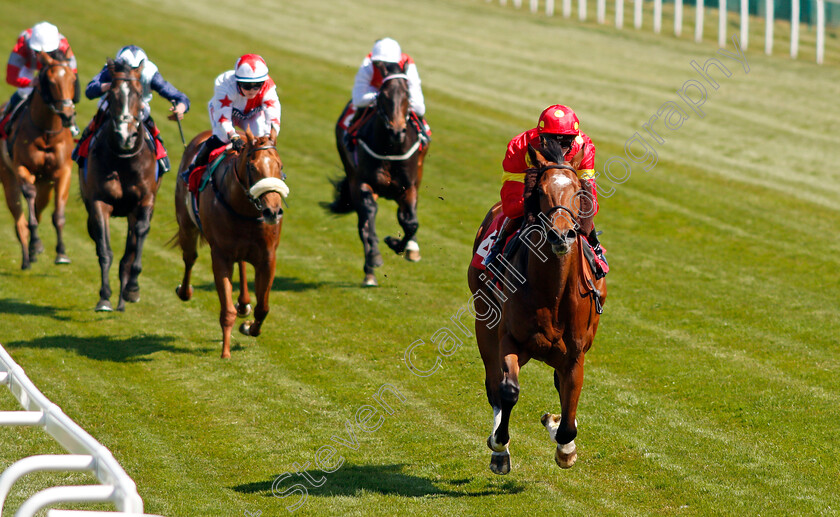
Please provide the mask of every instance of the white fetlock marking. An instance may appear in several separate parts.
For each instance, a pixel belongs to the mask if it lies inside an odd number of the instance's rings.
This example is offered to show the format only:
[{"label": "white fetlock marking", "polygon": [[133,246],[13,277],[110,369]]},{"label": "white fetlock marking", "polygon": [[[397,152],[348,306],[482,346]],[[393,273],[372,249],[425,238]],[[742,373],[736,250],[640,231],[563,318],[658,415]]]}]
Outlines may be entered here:
[{"label": "white fetlock marking", "polygon": [[413,240],[411,240],[407,242],[405,249],[407,251],[419,251],[420,248],[417,242]]},{"label": "white fetlock marking", "polygon": [[572,453],[576,450],[575,444],[573,439],[572,441],[564,445],[558,445],[557,447],[559,451],[563,454],[568,455]]},{"label": "white fetlock marking", "polygon": [[271,177],[269,178],[264,178],[253,185],[250,189],[251,197],[258,198],[267,192],[277,192],[284,198],[288,197],[290,190],[286,183],[282,179]]},{"label": "white fetlock marking", "polygon": [[549,434],[551,440],[556,442],[555,438],[560,424],[560,420],[559,418],[555,420],[555,415],[549,415],[545,423],[545,427]]},{"label": "white fetlock marking", "polygon": [[502,409],[497,407],[493,407],[493,428],[489,440],[491,449],[493,450],[493,455],[504,455],[508,454],[508,444],[504,444],[504,450],[499,450],[503,447],[495,441],[496,430],[500,427],[502,419]]}]

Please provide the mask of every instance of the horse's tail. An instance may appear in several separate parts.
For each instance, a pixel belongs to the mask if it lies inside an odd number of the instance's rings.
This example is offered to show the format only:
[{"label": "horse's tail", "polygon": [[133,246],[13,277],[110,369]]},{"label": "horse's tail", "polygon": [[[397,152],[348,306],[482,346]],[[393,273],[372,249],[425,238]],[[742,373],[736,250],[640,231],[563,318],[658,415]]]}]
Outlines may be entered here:
[{"label": "horse's tail", "polygon": [[345,214],[354,211],[351,200],[349,184],[348,179],[345,177],[341,179],[334,179],[330,180],[335,189],[335,197],[333,202],[325,205],[325,207],[331,212],[335,214]]}]

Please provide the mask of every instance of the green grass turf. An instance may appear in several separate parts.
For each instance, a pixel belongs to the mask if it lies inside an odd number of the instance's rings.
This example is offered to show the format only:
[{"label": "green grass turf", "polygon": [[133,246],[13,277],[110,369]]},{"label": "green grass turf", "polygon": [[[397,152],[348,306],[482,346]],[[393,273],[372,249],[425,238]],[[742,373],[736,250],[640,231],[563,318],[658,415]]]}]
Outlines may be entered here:
[{"label": "green grass turf", "polygon": [[[74,179],[66,232],[70,267],[52,265],[54,238],[47,213],[41,232],[48,250],[28,273],[19,271],[19,249],[9,215],[0,226],[0,340],[44,393],[112,452],[136,482],[148,512],[169,516],[282,515],[295,498],[272,497],[272,481],[298,463],[313,475],[316,450],[346,435],[345,424],[387,382],[406,397],[373,433],[356,429],[357,450],[335,444],[345,463],[310,494],[298,515],[530,515],[546,511],[579,515],[829,515],[839,513],[840,366],[838,121],[840,117],[840,44],[834,31],[827,35],[826,66],[816,66],[804,43],[800,60],[762,54],[761,23],[753,21],[748,71],[716,53],[714,11],[710,10],[705,43],[695,44],[688,28],[682,38],[639,31],[536,15],[480,0],[255,1],[250,3],[105,1],[23,2],[1,1],[0,40],[10,49],[19,31],[46,17],[59,26],[76,50],[83,85],[123,43],[142,45],[167,79],[190,95],[194,105],[183,126],[188,139],[205,128],[213,78],[244,52],[259,52],[267,59],[284,108],[279,146],[292,192],[282,235],[270,314],[259,339],[234,336],[233,360],[219,361],[218,305],[206,246],[194,271],[195,298],[185,305],[172,293],[183,272],[180,254],[165,243],[176,231],[173,208],[174,174],[166,175],[145,252],[140,301],[121,314],[95,314],[99,271]],[[406,347],[445,326],[468,298],[465,273],[475,229],[498,194],[501,159],[509,137],[532,125],[545,105],[560,102],[573,106],[598,147],[598,165],[623,154],[624,143],[696,74],[689,64],[718,56],[733,73],[708,94],[703,119],[693,114],[678,131],[663,131],[656,167],[615,186],[596,219],[610,257],[609,298],[588,363],[579,410],[579,462],[568,472],[554,466],[552,445],[537,420],[542,412],[560,410],[548,367],[534,363],[523,368],[521,397],[512,417],[512,474],[499,478],[487,470],[491,412],[484,395],[483,370],[474,342],[469,340],[430,377],[413,376],[402,360]],[[332,135],[334,121],[349,96],[355,69],[375,38],[392,34],[418,62],[434,135],[420,201],[422,262],[412,265],[390,254],[379,271],[380,289],[361,290],[362,255],[353,217],[328,217],[317,205],[331,196],[328,178],[341,174]],[[61,451],[40,430],[0,428],[0,469],[24,455]],[[49,484],[89,482],[87,475],[43,474],[16,485],[8,509]],[[166,102],[155,98],[152,109],[176,164],[181,154],[176,124],[165,120]],[[381,202],[379,237],[398,232],[392,202]],[[117,260],[122,254],[126,223],[116,219],[111,230]],[[417,349],[416,364],[430,368],[436,355],[430,343]],[[80,124],[90,119],[96,104],[84,100],[78,107]],[[15,409],[11,395],[0,392],[0,409]]]}]

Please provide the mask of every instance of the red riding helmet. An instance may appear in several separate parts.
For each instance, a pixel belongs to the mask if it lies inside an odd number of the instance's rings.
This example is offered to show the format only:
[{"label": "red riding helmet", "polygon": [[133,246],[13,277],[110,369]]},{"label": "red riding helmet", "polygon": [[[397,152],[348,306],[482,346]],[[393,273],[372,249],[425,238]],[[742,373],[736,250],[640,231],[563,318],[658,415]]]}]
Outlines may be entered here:
[{"label": "red riding helmet", "polygon": [[552,105],[547,108],[541,113],[537,127],[539,134],[579,135],[579,122],[578,118],[572,109],[562,105]]}]

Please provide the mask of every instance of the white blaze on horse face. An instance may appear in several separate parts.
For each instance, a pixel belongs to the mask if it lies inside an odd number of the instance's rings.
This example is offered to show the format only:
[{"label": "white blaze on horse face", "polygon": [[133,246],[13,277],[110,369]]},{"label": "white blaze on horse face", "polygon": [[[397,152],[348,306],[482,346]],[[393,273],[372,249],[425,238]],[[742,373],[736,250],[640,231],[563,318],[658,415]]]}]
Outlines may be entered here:
[{"label": "white blaze on horse face", "polygon": [[568,176],[559,174],[554,176],[553,183],[559,188],[563,188],[568,185],[572,184],[572,180]]},{"label": "white blaze on horse face", "polygon": [[124,144],[124,145],[128,145],[130,135],[129,126],[129,122],[132,118],[129,112],[128,100],[130,92],[128,83],[122,82],[120,85],[120,92],[125,100],[123,104],[122,111],[119,119],[118,130]]}]

